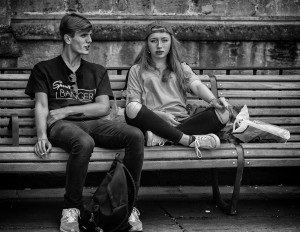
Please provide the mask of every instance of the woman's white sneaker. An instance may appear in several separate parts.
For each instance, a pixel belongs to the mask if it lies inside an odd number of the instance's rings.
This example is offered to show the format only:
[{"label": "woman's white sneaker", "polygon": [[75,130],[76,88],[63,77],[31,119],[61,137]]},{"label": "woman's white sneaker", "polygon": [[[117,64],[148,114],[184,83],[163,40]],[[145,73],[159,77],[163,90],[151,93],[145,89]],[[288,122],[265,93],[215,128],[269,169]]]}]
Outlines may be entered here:
[{"label": "woman's white sneaker", "polygon": [[153,146],[164,146],[164,145],[167,140],[167,139],[162,138],[154,134],[150,131],[147,131],[146,134],[146,146],[150,147]]},{"label": "woman's white sneaker", "polygon": [[218,136],[214,134],[210,133],[212,134],[200,135],[193,135],[195,136],[195,140],[188,146],[193,147],[195,147],[195,151],[198,158],[202,158],[202,154],[200,150],[200,148],[203,149],[215,149],[219,147],[220,147],[220,140]]},{"label": "woman's white sneaker", "polygon": [[142,223],[139,218],[140,213],[137,209],[137,208],[134,207],[130,216],[128,220],[128,221],[131,226],[130,230],[128,231],[131,232],[139,232],[143,231],[143,228]]}]

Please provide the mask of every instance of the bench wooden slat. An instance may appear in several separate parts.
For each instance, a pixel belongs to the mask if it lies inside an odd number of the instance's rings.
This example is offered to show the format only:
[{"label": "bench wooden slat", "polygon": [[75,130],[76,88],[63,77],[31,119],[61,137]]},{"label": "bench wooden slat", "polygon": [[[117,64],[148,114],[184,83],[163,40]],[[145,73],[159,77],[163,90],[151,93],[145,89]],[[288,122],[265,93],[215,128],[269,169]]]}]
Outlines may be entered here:
[{"label": "bench wooden slat", "polygon": [[285,157],[284,159],[280,158],[276,159],[277,158],[259,159],[245,159],[245,167],[293,167],[300,166],[300,158],[289,158]]},{"label": "bench wooden slat", "polygon": [[[143,164],[143,170],[165,170],[188,169],[211,168],[235,168],[237,165],[236,159],[217,159],[215,160],[164,160],[159,162],[155,161],[145,161]],[[51,166],[47,163],[26,163],[26,165],[23,163],[0,163],[0,172],[8,173],[33,172],[65,172],[66,168],[66,162],[60,162],[56,163],[51,163]],[[111,165],[111,161],[101,161],[99,162],[90,162],[88,171],[91,172],[108,171]]]},{"label": "bench wooden slat", "polygon": [[[36,128],[28,128],[20,127],[19,131],[19,135],[22,136],[35,136],[36,134]],[[296,133],[300,134],[300,126],[292,126],[286,125],[281,127],[288,130],[291,134]],[[7,128],[0,128],[0,136],[11,136],[11,130],[10,130]],[[34,126],[34,125],[35,124],[31,125]]]},{"label": "bench wooden slat", "polygon": [[300,143],[291,143],[287,144],[283,143],[241,143],[241,145],[245,150],[252,149],[267,149],[265,148],[274,149],[283,149],[281,150],[288,149],[300,149]]},{"label": "bench wooden slat", "polygon": [[[145,147],[145,151],[147,152],[156,151],[166,152],[170,150],[175,150],[178,152],[180,152],[188,150],[193,150],[193,148],[189,148],[182,146],[173,146],[169,145],[171,146],[163,146],[149,147]],[[1,146],[1,150],[2,152],[15,153],[13,152],[20,153],[30,153],[34,152],[34,147],[30,146],[18,146],[14,147],[10,146]],[[224,144],[221,144],[220,148],[217,150],[234,150],[235,148],[236,147],[232,144],[228,143]],[[116,150],[107,149],[96,147],[94,149],[94,153],[101,152],[105,153],[106,152],[111,153],[109,152],[122,151],[118,149]],[[62,149],[58,147],[53,147],[52,150],[55,153],[64,153],[66,152]],[[207,152],[211,152],[209,151],[204,151]]]},{"label": "bench wooden slat", "polygon": [[269,115],[274,116],[299,116],[300,114],[300,108],[289,109],[287,108],[257,108],[248,108],[248,109],[250,116],[265,116]]},{"label": "bench wooden slat", "polygon": [[[147,152],[144,160],[170,160],[174,159],[189,160],[193,159],[197,160],[198,158],[194,151],[186,151],[179,154],[174,152],[171,149],[166,156],[160,152],[155,153],[153,152]],[[34,153],[2,153],[1,151],[0,161],[3,162],[41,162],[41,158],[37,157]],[[235,158],[231,152],[226,153],[222,152],[213,152],[210,156],[203,152],[202,160],[209,159],[222,159]],[[53,153],[51,152],[49,156],[45,161],[45,163],[50,163],[54,161],[58,161],[67,162],[69,155],[66,153]],[[115,152],[111,152],[110,154],[106,153],[94,153],[91,158],[91,161],[101,161],[110,160],[115,156]],[[121,153],[121,151],[115,151]]]},{"label": "bench wooden slat", "polygon": [[260,81],[265,82],[270,81],[268,82],[284,81],[288,82],[292,81],[299,82],[300,75],[215,75],[218,82],[221,81],[226,81],[245,82],[251,82],[251,81],[255,82]]},{"label": "bench wooden slat", "polygon": [[26,85],[27,85],[27,81],[0,81],[0,89],[21,89],[19,88],[25,89]]},{"label": "bench wooden slat", "polygon": [[[251,119],[254,119],[273,124],[285,126],[288,125],[294,125],[300,124],[300,118],[298,117],[251,117]],[[24,118],[20,117],[19,120],[19,125],[22,126],[34,126],[35,124],[35,123],[33,118]],[[9,118],[5,118],[0,120],[0,126],[7,126],[9,121]],[[292,126],[290,127],[294,127],[295,126]],[[286,128],[288,128],[287,126]]]},{"label": "bench wooden slat", "polygon": [[0,108],[30,108],[34,107],[35,103],[35,101],[30,99],[23,99],[19,100],[0,100]]},{"label": "bench wooden slat", "polygon": [[300,157],[300,144],[298,143],[285,143],[287,144],[279,143],[271,143],[273,144],[265,143],[267,144],[261,143],[244,143],[240,145],[243,147],[244,151],[244,155],[245,159],[254,158],[271,158],[288,157],[292,157],[297,158],[295,157]]},{"label": "bench wooden slat", "polygon": [[245,156],[245,160],[247,158],[273,158],[271,157],[277,158],[290,157],[297,158],[295,157],[300,157],[300,151],[298,150],[293,150],[289,149],[283,150],[266,148],[265,149],[261,149],[257,150],[253,149],[254,150],[246,150]]},{"label": "bench wooden slat", "polygon": [[0,93],[0,98],[29,98],[28,95],[25,94],[24,90],[1,90]]},{"label": "bench wooden slat", "polygon": [[281,143],[246,143],[240,144],[244,150],[245,163],[245,167],[273,167],[296,166],[300,166],[300,142],[296,143],[289,143],[285,144]]},{"label": "bench wooden slat", "polygon": [[[34,126],[35,124],[34,120],[31,116],[31,118],[21,118],[20,116],[19,121],[19,125],[22,126]],[[9,118],[1,118],[0,122],[0,126],[8,126],[9,120]]]},{"label": "bench wooden slat", "polygon": [[291,134],[290,137],[291,138],[287,141],[288,143],[293,142],[300,142],[300,135],[298,134]]},{"label": "bench wooden slat", "polygon": [[295,126],[285,125],[281,127],[285,129],[286,129],[291,133],[296,133],[300,134],[300,126]]},{"label": "bench wooden slat", "polygon": [[232,98],[230,97],[238,98],[236,97],[243,98],[273,98],[271,99],[278,98],[295,98],[299,99],[300,97],[300,91],[275,91],[277,90],[271,91],[272,90],[264,91],[259,91],[261,90],[256,91],[244,90],[246,91],[236,90],[220,90],[218,95],[227,98]]},{"label": "bench wooden slat", "polygon": [[3,81],[13,81],[28,80],[28,79],[30,75],[31,74],[0,74],[0,80]]},{"label": "bench wooden slat", "polygon": [[[19,139],[20,145],[29,145],[33,146],[36,143],[37,139],[35,138],[28,138],[20,137]],[[7,138],[5,137],[0,139],[0,144],[3,145],[12,145],[12,140],[11,138]]]},{"label": "bench wooden slat", "polygon": [[[234,106],[239,105],[246,105],[249,107],[253,106],[258,107],[267,107],[265,106],[272,107],[299,107],[300,109],[300,98],[299,100],[291,99],[276,101],[268,99],[261,99],[257,100],[247,99],[231,99],[233,98],[229,99],[229,103]],[[19,107],[34,107],[34,104],[35,100],[33,100],[27,97],[27,99],[11,100],[1,100],[0,98],[0,108]],[[188,103],[192,104],[205,105],[209,105],[203,101],[200,103],[199,99],[188,99]],[[123,100],[118,100],[118,103],[120,103],[120,105],[124,105],[125,101],[125,99]],[[124,101],[124,103],[122,102],[120,101]]]},{"label": "bench wooden slat", "polygon": [[273,124],[279,125],[282,124],[286,125],[287,124],[295,125],[296,124],[300,124],[300,118],[298,117],[260,117],[250,116],[250,118],[255,120],[259,120]]},{"label": "bench wooden slat", "polygon": [[[27,138],[21,137],[20,140],[20,145],[29,145],[33,146],[36,143],[37,139],[35,138]],[[1,147],[3,145],[11,145],[12,143],[12,139],[10,138],[5,138],[5,137],[0,139],[0,143]],[[288,145],[291,142],[300,142],[300,135],[298,134],[295,135],[291,134],[291,136],[289,140],[288,141]]]},{"label": "bench wooden slat", "polygon": [[[34,154],[33,149],[29,149],[32,151],[26,151],[18,152],[10,150],[12,152],[2,151],[1,149],[0,158],[0,162],[9,162],[13,160],[15,162],[42,162],[48,163],[60,161],[64,162],[68,160],[69,155],[65,151],[61,150],[56,151],[52,150],[48,159],[42,160]],[[199,160],[199,159],[196,155],[195,150],[191,148],[186,148],[182,149],[182,147],[177,148],[177,146],[165,146],[165,149],[149,149],[145,148],[145,160],[170,160],[174,159],[187,160],[195,159],[193,160]],[[200,160],[222,159],[230,159],[237,158],[234,146],[227,150],[227,147],[223,147],[224,149],[221,148],[213,152],[205,150],[201,151],[203,156]],[[98,149],[92,154],[91,161],[100,161],[111,160],[115,155],[117,153],[123,154],[125,150],[110,150],[102,148]]]},{"label": "bench wooden slat", "polygon": [[[3,81],[28,81],[30,74],[0,74],[0,80]],[[126,79],[126,75],[124,74],[119,75],[113,74],[109,74],[109,77],[110,81],[125,81]]]},{"label": "bench wooden slat", "polygon": [[109,79],[111,83],[116,82],[124,82],[125,84],[126,79],[126,75],[122,75],[124,74],[120,75],[111,74],[107,75],[109,76]]},{"label": "bench wooden slat", "polygon": [[239,106],[246,105],[249,107],[300,107],[300,99],[297,100],[293,99],[282,99],[279,101],[275,101],[272,99],[262,99],[236,98],[230,98],[228,102],[232,105],[235,106]]},{"label": "bench wooden slat", "polygon": [[22,116],[26,117],[24,116],[30,117],[28,116],[33,117],[34,115],[34,109],[26,109],[22,108],[22,109],[15,108],[13,109],[1,109],[0,113],[0,117],[8,117],[12,115],[13,114],[19,114],[17,115]]},{"label": "bench wooden slat", "polygon": [[[35,136],[36,134],[36,128],[28,128],[20,127],[19,132],[20,136]],[[284,125],[280,127],[283,128],[287,130],[292,134],[292,133],[296,133],[300,134],[300,126],[296,126]],[[2,136],[7,135],[11,135],[11,131],[7,128],[2,129],[1,127],[0,130],[0,135]],[[35,126],[35,124],[33,124],[30,126]]]},{"label": "bench wooden slat", "polygon": [[[35,136],[36,132],[36,129],[34,128],[32,129],[21,129],[19,130],[20,136],[20,144],[35,144],[36,140]],[[11,136],[11,131],[6,128],[4,129],[0,129],[0,136],[4,137],[2,139],[1,137],[0,144],[11,144],[12,141]],[[284,128],[290,131],[291,137],[288,142],[295,141],[300,141],[300,132],[299,127],[289,128],[291,127],[283,127],[285,126],[281,127]],[[29,136],[33,136],[34,137],[29,137]]]},{"label": "bench wooden slat", "polygon": [[[35,100],[32,100],[28,98],[28,99],[10,100],[0,100],[0,108],[33,108],[35,104]],[[124,98],[124,100],[117,100],[117,105],[124,107],[126,102]],[[110,100],[110,103],[111,107],[114,102],[114,100]]]},{"label": "bench wooden slat", "polygon": [[300,88],[300,83],[298,82],[252,82],[219,82],[218,84],[218,88],[219,90],[224,89],[242,89],[240,90],[251,89],[270,90],[274,89],[281,90],[287,90],[285,89],[292,90],[299,90]]},{"label": "bench wooden slat", "polygon": [[[125,82],[126,80],[126,76],[125,74],[117,75],[113,74],[109,74],[109,78],[110,82]],[[210,79],[208,75],[197,75],[203,83],[204,82],[210,82]],[[1,75],[0,73],[0,79],[1,77],[2,73]]]},{"label": "bench wooden slat", "polygon": [[[29,96],[25,94],[24,90],[1,90],[0,93],[0,98],[20,98],[31,99],[28,97]],[[114,95],[118,98],[122,98],[123,96],[123,91],[121,90],[113,90]]]},{"label": "bench wooden slat", "polygon": [[[22,136],[35,136],[36,134],[36,129],[34,128],[30,129],[24,128],[26,129],[20,128],[19,131],[19,135]],[[0,136],[11,135],[11,130],[10,130],[7,128],[2,129],[1,127],[0,132]]]},{"label": "bench wooden slat", "polygon": [[[26,80],[26,82],[29,78],[30,74],[0,74],[0,81],[19,81]],[[121,75],[115,74],[110,74],[110,73],[108,74],[110,81],[114,82],[115,81],[125,81],[126,79],[126,74],[119,74]],[[209,81],[209,76],[207,75],[197,75],[201,80],[202,81]]]}]

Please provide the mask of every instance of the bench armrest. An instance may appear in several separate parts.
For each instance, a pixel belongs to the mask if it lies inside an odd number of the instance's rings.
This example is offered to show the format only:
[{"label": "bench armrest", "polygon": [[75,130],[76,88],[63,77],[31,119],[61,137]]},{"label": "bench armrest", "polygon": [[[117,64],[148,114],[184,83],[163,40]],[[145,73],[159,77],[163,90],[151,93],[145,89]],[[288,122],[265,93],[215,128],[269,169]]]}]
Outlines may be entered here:
[{"label": "bench armrest", "polygon": [[12,145],[15,146],[19,146],[19,125],[18,114],[12,114],[10,120],[9,119],[8,130],[9,128],[12,132]]}]

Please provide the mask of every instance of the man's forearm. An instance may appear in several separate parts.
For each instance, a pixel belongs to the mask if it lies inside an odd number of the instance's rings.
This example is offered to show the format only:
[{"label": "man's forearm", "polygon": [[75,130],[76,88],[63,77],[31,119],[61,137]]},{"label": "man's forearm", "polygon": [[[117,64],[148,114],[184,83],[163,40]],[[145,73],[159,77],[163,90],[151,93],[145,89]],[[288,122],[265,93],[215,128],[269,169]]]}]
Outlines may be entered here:
[{"label": "man's forearm", "polygon": [[63,110],[67,116],[75,115],[79,114],[83,115],[87,117],[94,117],[105,116],[109,114],[109,110],[110,108],[108,104],[95,103],[91,103],[89,104],[74,106],[70,106],[63,108],[60,109]]},{"label": "man's forearm", "polygon": [[35,119],[37,131],[37,134],[38,138],[42,139],[46,139],[47,137],[47,122],[48,110],[43,108],[39,106],[36,106],[35,109]]}]

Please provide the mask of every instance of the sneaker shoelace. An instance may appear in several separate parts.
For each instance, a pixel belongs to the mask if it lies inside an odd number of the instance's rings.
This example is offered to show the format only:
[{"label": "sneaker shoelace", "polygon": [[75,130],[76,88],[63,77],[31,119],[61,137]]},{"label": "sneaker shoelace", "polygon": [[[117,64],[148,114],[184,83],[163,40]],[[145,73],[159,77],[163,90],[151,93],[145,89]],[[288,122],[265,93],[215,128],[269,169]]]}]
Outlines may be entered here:
[{"label": "sneaker shoelace", "polygon": [[200,139],[197,135],[195,142],[195,150],[196,154],[199,159],[202,158],[202,154],[199,148],[201,147],[201,144]]},{"label": "sneaker shoelace", "polygon": [[164,141],[160,141],[158,145],[160,146],[164,146],[165,144],[165,142]]},{"label": "sneaker shoelace", "polygon": [[159,146],[164,146],[165,144],[165,142],[159,138],[155,138],[157,139],[153,139],[152,144],[154,147],[157,143]]},{"label": "sneaker shoelace", "polygon": [[64,213],[63,218],[67,220],[68,223],[76,222],[78,220],[79,210],[77,209],[66,209],[65,211],[65,215]]}]

